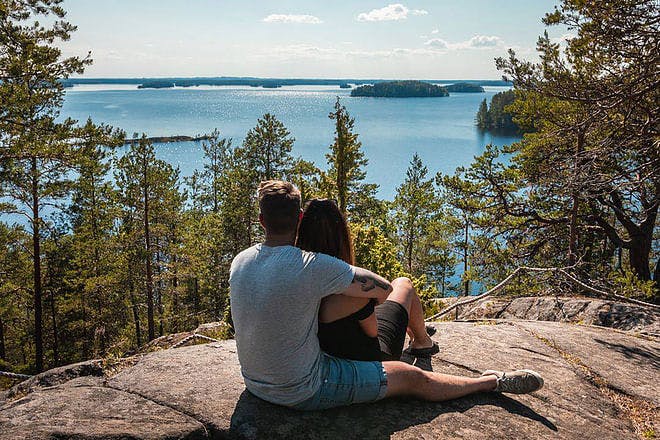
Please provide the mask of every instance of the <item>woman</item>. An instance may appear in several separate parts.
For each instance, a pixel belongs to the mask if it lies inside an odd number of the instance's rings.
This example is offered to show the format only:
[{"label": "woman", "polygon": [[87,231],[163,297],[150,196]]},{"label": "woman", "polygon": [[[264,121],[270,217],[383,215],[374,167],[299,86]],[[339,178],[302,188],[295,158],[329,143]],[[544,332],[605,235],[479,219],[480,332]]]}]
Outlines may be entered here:
[{"label": "woman", "polygon": [[[438,346],[430,339],[425,326],[422,305],[409,279],[405,278],[397,278],[392,283],[393,291],[382,304],[377,305],[375,299],[356,298],[340,295],[332,295],[323,299],[319,313],[319,340],[323,351],[334,356],[357,360],[400,360],[406,333],[411,336],[411,343],[404,353],[414,357],[426,357],[438,352]],[[341,259],[351,265],[355,265],[352,241],[346,220],[333,201],[326,199],[313,199],[306,204],[299,226],[296,245],[304,250],[323,253]]]}]

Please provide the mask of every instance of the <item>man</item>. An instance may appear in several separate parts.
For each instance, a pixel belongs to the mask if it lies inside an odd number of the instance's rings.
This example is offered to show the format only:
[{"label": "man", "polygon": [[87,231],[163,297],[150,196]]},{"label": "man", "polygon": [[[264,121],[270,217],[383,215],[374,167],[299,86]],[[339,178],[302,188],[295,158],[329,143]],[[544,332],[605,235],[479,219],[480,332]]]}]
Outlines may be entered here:
[{"label": "man", "polygon": [[[515,393],[529,393],[542,388],[543,381],[539,374],[529,370],[519,370],[507,373],[489,370],[477,378],[462,377],[424,371],[399,361],[373,362],[355,361],[336,358],[321,352],[317,336],[319,306],[323,297],[334,294],[380,299],[381,303],[394,289],[385,279],[367,270],[349,265],[342,261],[326,255],[302,251],[294,246],[298,221],[301,215],[299,191],[292,184],[281,181],[265,181],[259,187],[260,224],[265,228],[265,241],[239,253],[232,263],[230,274],[231,309],[236,335],[238,354],[246,387],[255,395],[270,402],[302,410],[313,410],[373,401],[392,396],[408,396],[431,401],[443,401],[478,392],[495,391]],[[412,288],[410,283],[397,283],[396,288]]]}]

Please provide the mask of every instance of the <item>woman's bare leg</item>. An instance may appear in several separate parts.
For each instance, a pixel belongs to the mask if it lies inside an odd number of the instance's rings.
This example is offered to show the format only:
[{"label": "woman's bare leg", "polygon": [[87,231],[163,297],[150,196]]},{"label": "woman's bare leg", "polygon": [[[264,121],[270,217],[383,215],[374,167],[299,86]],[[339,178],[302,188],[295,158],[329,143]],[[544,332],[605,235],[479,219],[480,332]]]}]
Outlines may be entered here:
[{"label": "woman's bare leg", "polygon": [[411,339],[411,346],[414,348],[425,348],[433,346],[433,342],[426,332],[423,309],[421,302],[410,279],[402,277],[392,281],[393,290],[387,299],[401,304],[408,312],[409,319],[407,332]]}]

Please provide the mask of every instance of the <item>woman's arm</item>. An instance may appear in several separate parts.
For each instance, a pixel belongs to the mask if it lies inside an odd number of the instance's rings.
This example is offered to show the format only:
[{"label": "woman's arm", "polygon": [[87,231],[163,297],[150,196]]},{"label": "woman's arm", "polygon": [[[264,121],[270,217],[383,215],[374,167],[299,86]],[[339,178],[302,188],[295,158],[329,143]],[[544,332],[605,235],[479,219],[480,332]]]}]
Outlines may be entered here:
[{"label": "woman's arm", "polygon": [[[323,299],[319,312],[319,321],[325,323],[332,322],[350,315],[366,307],[371,300],[368,298],[360,298],[341,295],[333,295]],[[370,337],[377,337],[377,323],[375,313],[371,312],[366,318],[358,321],[360,327],[365,334]]]},{"label": "woman's arm", "polygon": [[366,319],[359,321],[359,325],[365,334],[370,337],[377,337],[378,333],[378,329],[377,325],[376,314],[372,312]]}]

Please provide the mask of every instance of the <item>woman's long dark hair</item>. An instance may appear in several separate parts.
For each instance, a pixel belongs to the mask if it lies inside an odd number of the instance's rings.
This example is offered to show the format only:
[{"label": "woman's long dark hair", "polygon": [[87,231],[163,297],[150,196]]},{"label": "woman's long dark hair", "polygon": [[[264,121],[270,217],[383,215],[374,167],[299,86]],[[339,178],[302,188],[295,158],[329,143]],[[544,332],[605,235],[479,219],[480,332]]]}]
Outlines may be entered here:
[{"label": "woman's long dark hair", "polygon": [[327,199],[312,199],[305,204],[303,215],[298,227],[298,233],[296,245],[302,249],[308,251],[323,253],[340,259],[351,265],[355,264],[353,245],[347,222],[345,218],[334,201]]}]

